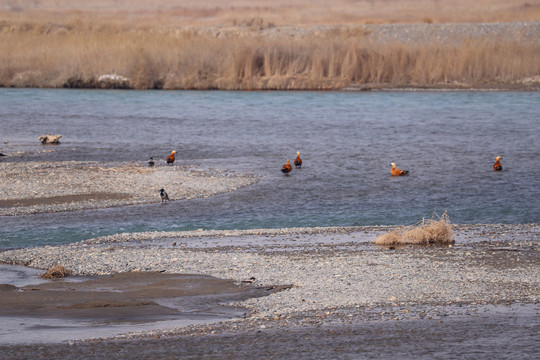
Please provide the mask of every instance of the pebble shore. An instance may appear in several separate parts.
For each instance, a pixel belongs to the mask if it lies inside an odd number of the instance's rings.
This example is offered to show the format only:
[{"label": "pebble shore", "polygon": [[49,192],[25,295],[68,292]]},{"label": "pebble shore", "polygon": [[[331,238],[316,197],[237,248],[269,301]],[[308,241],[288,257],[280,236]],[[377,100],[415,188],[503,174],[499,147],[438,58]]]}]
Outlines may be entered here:
[{"label": "pebble shore", "polygon": [[34,162],[0,163],[0,215],[16,215],[49,212],[72,211],[160,202],[159,189],[164,188],[171,201],[207,197],[236,190],[255,183],[259,180],[256,176],[211,169],[200,169],[183,166],[161,166],[149,167],[136,163],[113,163],[66,161],[64,162]]},{"label": "pebble shore", "polygon": [[176,233],[119,234],[66,245],[11,250],[0,253],[0,263],[19,264],[44,269],[61,264],[77,275],[101,275],[130,271],[160,271],[168,273],[203,274],[236,281],[250,286],[293,285],[291,289],[236,304],[248,309],[250,315],[243,319],[205,326],[152,331],[148,333],[129,334],[119,337],[126,339],[214,331],[233,331],[252,328],[261,328],[349,321],[356,318],[399,320],[439,316],[445,305],[467,306],[472,313],[476,307],[497,304],[538,304],[540,297],[540,226],[536,224],[516,225],[454,225],[456,242],[453,246],[435,247],[406,246],[397,248],[376,246],[372,242],[376,236],[392,227],[284,229],[265,229],[245,231],[199,231]]}]

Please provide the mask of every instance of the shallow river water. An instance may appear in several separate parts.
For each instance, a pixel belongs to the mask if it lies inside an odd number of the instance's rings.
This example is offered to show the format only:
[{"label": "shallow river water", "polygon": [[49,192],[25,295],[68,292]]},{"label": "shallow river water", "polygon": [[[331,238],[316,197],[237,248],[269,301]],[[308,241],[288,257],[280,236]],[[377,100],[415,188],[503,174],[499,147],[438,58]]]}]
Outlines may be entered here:
[{"label": "shallow river water", "polygon": [[[179,166],[227,169],[261,176],[257,184],[235,192],[206,199],[173,202],[165,206],[161,204],[65,213],[0,217],[0,248],[71,242],[107,234],[155,230],[230,229],[411,224],[446,210],[452,223],[528,223],[540,221],[540,173],[536,165],[540,152],[540,94],[523,92],[256,92],[122,91],[18,89],[0,89],[0,152],[21,152],[0,161],[40,161],[77,160],[146,162],[150,156],[161,161],[175,148]],[[62,134],[62,143],[51,152],[43,152],[37,138],[45,133]],[[286,159],[294,159],[298,150],[305,164],[286,178],[279,170]],[[394,178],[389,175],[391,161],[411,172],[407,177]],[[493,172],[492,165],[497,154],[503,156],[503,172]]]}]

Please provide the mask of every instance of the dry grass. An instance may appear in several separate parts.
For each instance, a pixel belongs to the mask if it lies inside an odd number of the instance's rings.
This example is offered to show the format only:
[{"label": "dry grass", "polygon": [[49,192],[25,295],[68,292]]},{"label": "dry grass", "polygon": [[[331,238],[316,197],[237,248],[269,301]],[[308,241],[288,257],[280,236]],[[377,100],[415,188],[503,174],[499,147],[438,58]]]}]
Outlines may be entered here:
[{"label": "dry grass", "polygon": [[[497,40],[473,41],[457,45],[433,43],[413,46],[394,44],[383,46],[369,42],[364,32],[350,27],[347,31],[332,29],[300,38],[293,38],[278,35],[262,37],[258,31],[246,30],[240,33],[216,34],[190,29],[133,29],[122,25],[106,24],[99,25],[79,20],[72,23],[58,24],[24,23],[18,24],[0,24],[0,87],[79,87],[153,89],[213,89],[236,90],[271,89],[281,90],[302,89],[336,89],[358,84],[389,84],[393,86],[428,86],[453,83],[479,84],[494,83],[510,83],[540,74],[540,47],[517,43],[503,42]],[[119,75],[120,81],[98,80],[106,74]]]},{"label": "dry grass", "polygon": [[41,278],[48,279],[62,278],[65,277],[69,276],[70,272],[70,271],[66,269],[62,266],[61,265],[57,265],[57,266],[52,267],[45,273],[41,275]]},{"label": "dry grass", "polygon": [[389,232],[379,236],[375,239],[375,244],[382,245],[402,245],[406,244],[421,245],[431,245],[435,244],[440,245],[454,244],[453,232],[448,215],[445,212],[442,216],[435,219],[424,220],[415,226],[403,227]]},{"label": "dry grass", "polygon": [[[360,27],[334,28],[293,38],[276,30],[272,36],[261,36],[260,28],[279,30],[282,25],[352,24],[396,22],[495,21],[540,20],[540,0],[528,1],[479,0],[473,3],[461,0],[446,2],[431,0],[380,0],[358,1],[337,0],[333,2],[300,0],[284,3],[267,0],[253,1],[241,0],[197,2],[184,1],[180,4],[163,0],[118,0],[113,3],[105,0],[71,1],[68,6],[53,0],[21,0],[7,4],[0,12],[0,87],[76,87],[158,89],[208,89],[243,90],[266,89],[286,90],[297,89],[335,89],[358,84],[388,84],[392,86],[435,86],[450,84],[507,84],[540,75],[540,47],[535,45],[489,39],[455,45],[430,43],[411,46],[372,43]],[[208,25],[229,26],[229,31],[220,31]]]}]

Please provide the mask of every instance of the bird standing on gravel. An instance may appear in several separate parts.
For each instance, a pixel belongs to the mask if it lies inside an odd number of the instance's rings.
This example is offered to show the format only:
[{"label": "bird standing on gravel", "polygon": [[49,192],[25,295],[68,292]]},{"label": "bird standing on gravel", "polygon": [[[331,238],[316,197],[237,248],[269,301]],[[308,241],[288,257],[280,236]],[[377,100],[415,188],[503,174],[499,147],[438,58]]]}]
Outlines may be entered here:
[{"label": "bird standing on gravel", "polygon": [[292,171],[292,167],[288,158],[286,164],[284,164],[281,170],[285,175],[287,175]]},{"label": "bird standing on gravel", "polygon": [[153,157],[150,157],[150,161],[149,159],[148,164],[149,167],[153,167],[155,163],[154,162]]},{"label": "bird standing on gravel", "polygon": [[500,163],[500,159],[502,159],[501,156],[497,156],[496,159],[496,161],[493,166],[494,171],[501,171],[502,169],[502,164]]},{"label": "bird standing on gravel", "polygon": [[302,159],[300,158],[300,154],[297,150],[297,156],[295,160],[294,159],[294,163],[296,167],[297,168],[301,168],[302,164]]},{"label": "bird standing on gravel", "polygon": [[168,195],[163,188],[158,191],[160,191],[160,195],[162,202],[167,201],[169,201],[169,199]]},{"label": "bird standing on gravel", "polygon": [[175,161],[175,155],[176,151],[174,150],[173,150],[170,155],[166,158],[166,161],[168,165],[173,165]]},{"label": "bird standing on gravel", "polygon": [[403,170],[396,168],[396,164],[395,163],[391,163],[392,168],[391,171],[391,175],[396,176],[401,176],[408,175],[409,171],[405,170]]}]

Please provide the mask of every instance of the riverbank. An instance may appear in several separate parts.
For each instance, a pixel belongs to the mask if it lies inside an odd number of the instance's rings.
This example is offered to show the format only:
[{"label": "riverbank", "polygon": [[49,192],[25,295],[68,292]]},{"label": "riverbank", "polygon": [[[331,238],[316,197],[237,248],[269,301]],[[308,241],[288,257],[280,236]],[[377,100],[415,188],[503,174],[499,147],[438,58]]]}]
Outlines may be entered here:
[{"label": "riverbank", "polygon": [[[77,275],[106,274],[134,271],[208,275],[256,287],[272,285],[293,285],[290,289],[236,303],[249,310],[250,315],[244,319],[187,327],[128,334],[112,339],[103,339],[96,342],[78,342],[73,345],[31,346],[22,352],[37,354],[44,349],[58,351],[59,356],[73,347],[87,351],[97,346],[109,352],[120,346],[141,350],[149,344],[167,344],[171,341],[219,342],[226,337],[232,343],[237,339],[243,341],[257,334],[274,337],[303,331],[308,339],[315,334],[323,334],[335,327],[337,334],[365,327],[368,323],[376,327],[382,321],[385,327],[398,327],[413,323],[415,328],[423,323],[466,322],[472,327],[487,321],[494,327],[493,319],[499,315],[514,318],[518,312],[529,322],[537,317],[540,288],[539,227],[536,223],[520,225],[454,225],[456,242],[453,246],[437,247],[381,247],[371,244],[375,237],[392,227],[291,229],[211,232],[123,234],[67,245],[11,250],[0,253],[0,262],[15,263],[44,269],[60,263]],[[531,339],[538,337],[524,327],[523,332]],[[292,339],[288,338],[286,345],[293,351]],[[8,347],[16,359],[16,348]]]},{"label": "riverbank", "polygon": [[[363,24],[286,26],[253,25],[177,26],[163,27],[157,24],[143,28],[112,22],[100,27],[80,19],[75,27],[69,20],[42,24],[41,20],[17,19],[0,23],[0,38],[7,51],[0,51],[0,87],[133,89],[200,90],[334,90],[437,89],[441,90],[468,89],[537,91],[540,87],[540,22],[471,23]],[[15,45],[22,42],[33,44],[23,48]]]}]

